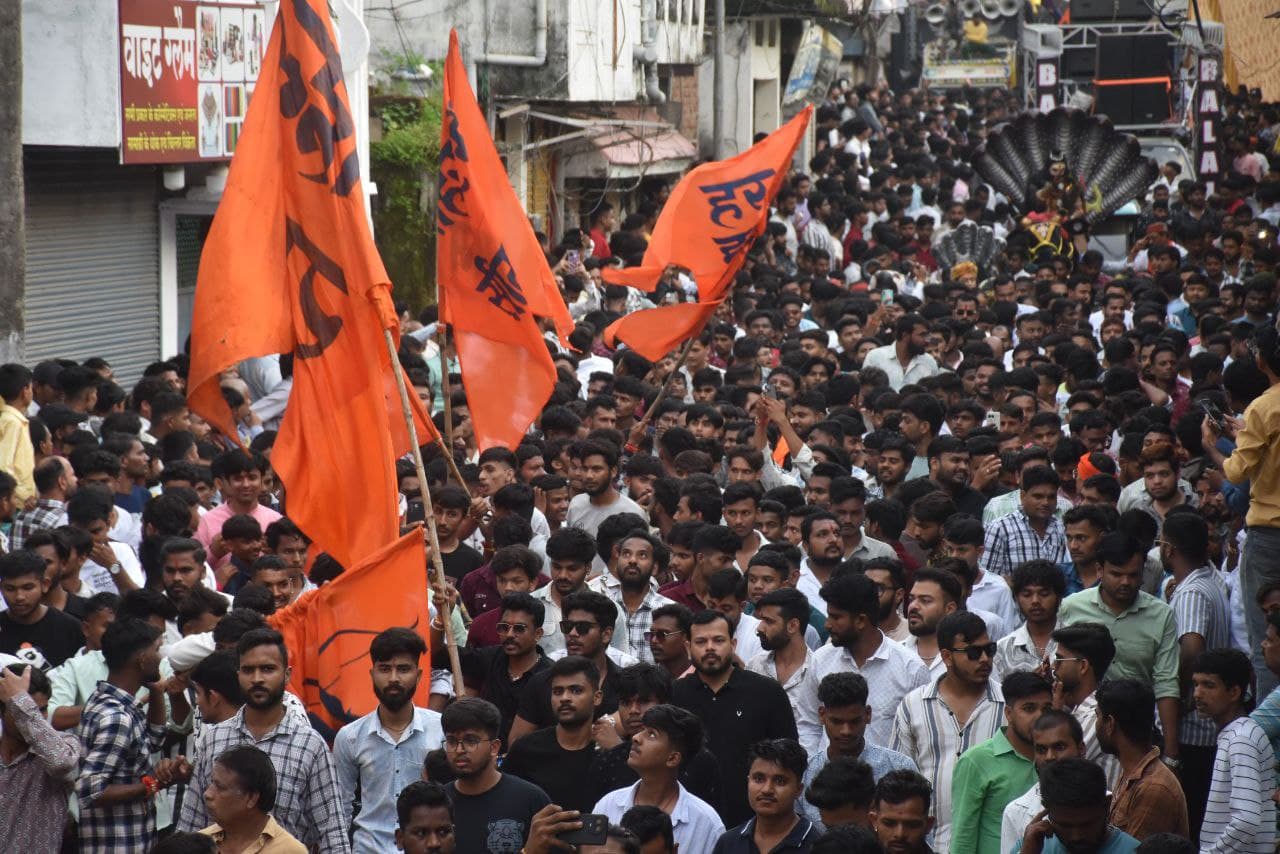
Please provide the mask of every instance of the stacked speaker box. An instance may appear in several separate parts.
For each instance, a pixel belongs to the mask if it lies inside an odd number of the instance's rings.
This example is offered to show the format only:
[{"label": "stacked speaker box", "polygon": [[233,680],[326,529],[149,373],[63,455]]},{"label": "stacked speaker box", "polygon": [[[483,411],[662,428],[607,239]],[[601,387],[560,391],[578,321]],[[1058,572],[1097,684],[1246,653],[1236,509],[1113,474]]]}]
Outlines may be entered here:
[{"label": "stacked speaker box", "polygon": [[1166,81],[1171,75],[1170,38],[1165,34],[1151,34],[1099,36],[1096,50],[1095,80],[1100,81],[1156,81],[1152,82],[1127,82],[1096,86],[1095,112],[1109,116],[1117,124],[1158,124],[1170,119],[1170,92]]},{"label": "stacked speaker box", "polygon": [[1135,21],[1147,20],[1153,17],[1152,9],[1147,0],[1071,0],[1069,8],[1071,24]]}]

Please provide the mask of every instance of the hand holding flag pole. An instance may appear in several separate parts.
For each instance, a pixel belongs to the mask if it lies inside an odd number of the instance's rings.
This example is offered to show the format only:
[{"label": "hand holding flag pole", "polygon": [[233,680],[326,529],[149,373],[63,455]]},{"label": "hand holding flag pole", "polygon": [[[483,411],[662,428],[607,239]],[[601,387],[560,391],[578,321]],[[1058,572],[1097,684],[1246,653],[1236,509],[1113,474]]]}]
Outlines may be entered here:
[{"label": "hand holding flag pole", "polygon": [[[459,698],[465,695],[459,654],[451,630],[451,610],[450,601],[444,590],[445,576],[434,513],[430,512],[432,500],[403,373],[403,370],[393,370],[405,420],[422,495],[427,511],[425,515],[431,553],[431,571],[427,573],[434,590],[434,601],[439,612],[440,624],[445,627],[441,633],[448,653],[455,692]],[[398,366],[398,357],[394,340],[390,330],[384,329],[385,341],[393,366]],[[451,459],[452,453],[451,447],[446,453],[446,457]]]}]

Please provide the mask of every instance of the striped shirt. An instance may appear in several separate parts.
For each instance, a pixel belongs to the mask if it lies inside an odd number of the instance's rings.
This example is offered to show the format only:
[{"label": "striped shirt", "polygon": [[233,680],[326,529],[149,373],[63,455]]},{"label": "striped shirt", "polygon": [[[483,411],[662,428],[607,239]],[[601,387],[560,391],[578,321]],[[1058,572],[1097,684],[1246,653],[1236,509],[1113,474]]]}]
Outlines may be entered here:
[{"label": "striped shirt", "polygon": [[1043,537],[1033,529],[1028,515],[1021,508],[1016,512],[1008,515],[987,526],[984,541],[984,551],[980,559],[980,568],[985,572],[1002,577],[1009,576],[1018,565],[1031,560],[1044,559],[1056,564],[1067,560],[1068,556],[1063,523],[1056,515],[1050,519]]},{"label": "striped shirt", "polygon": [[1200,854],[1272,854],[1275,846],[1276,810],[1271,798],[1275,779],[1275,755],[1264,731],[1248,717],[1243,716],[1231,722],[1219,733],[1209,794],[1200,836]]},{"label": "striped shirt", "polygon": [[[1180,582],[1174,590],[1169,601],[1175,617],[1179,643],[1186,634],[1196,634],[1202,637],[1205,650],[1230,647],[1230,593],[1225,581],[1213,567],[1206,566],[1195,570]],[[1179,721],[1179,740],[1180,744],[1207,747],[1215,743],[1217,728],[1213,721],[1195,710],[1188,690],[1184,700],[1184,712]]]},{"label": "striped shirt", "polygon": [[936,818],[933,849],[937,851],[948,851],[951,826],[952,777],[958,759],[968,749],[993,737],[1005,722],[1003,694],[997,684],[989,682],[986,694],[974,708],[962,727],[937,690],[944,677],[914,690],[904,697],[895,714],[892,739],[889,747],[913,760],[924,777],[930,781],[934,791],[933,812]]},{"label": "striped shirt", "polygon": [[1089,760],[1102,767],[1107,777],[1109,790],[1115,790],[1123,770],[1117,757],[1106,753],[1101,749],[1097,737],[1097,714],[1098,710],[1096,693],[1091,693],[1071,710],[1071,714],[1081,726],[1085,748],[1084,758]]}]

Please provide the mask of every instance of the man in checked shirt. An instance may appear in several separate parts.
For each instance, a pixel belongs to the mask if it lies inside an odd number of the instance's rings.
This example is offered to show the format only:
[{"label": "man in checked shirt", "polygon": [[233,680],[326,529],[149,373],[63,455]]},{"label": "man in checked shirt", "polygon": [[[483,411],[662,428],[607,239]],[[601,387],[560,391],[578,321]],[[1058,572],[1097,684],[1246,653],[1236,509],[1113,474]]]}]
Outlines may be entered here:
[{"label": "man in checked shirt", "polygon": [[230,719],[206,728],[202,734],[178,825],[180,831],[196,831],[211,825],[203,795],[209,782],[215,758],[231,748],[249,743],[269,755],[277,775],[277,796],[273,815],[282,827],[310,849],[325,854],[350,854],[350,844],[342,817],[349,812],[339,799],[334,761],[324,741],[303,716],[285,706],[284,697],[289,675],[288,652],[281,634],[267,628],[247,631],[237,644],[240,685],[246,704]]}]

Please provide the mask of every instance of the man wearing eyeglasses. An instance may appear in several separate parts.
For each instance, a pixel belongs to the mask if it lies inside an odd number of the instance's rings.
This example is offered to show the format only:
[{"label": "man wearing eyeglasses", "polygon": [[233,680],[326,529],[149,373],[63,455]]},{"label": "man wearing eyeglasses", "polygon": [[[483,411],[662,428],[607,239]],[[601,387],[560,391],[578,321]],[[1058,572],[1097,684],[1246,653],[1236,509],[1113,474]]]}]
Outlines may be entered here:
[{"label": "man wearing eyeglasses", "polygon": [[441,720],[447,757],[456,779],[446,786],[454,809],[454,825],[457,850],[465,852],[519,851],[527,840],[533,816],[551,801],[545,792],[535,785],[510,774],[501,773],[496,763],[501,749],[500,731],[503,718],[497,707],[481,698],[462,698],[446,708]]},{"label": "man wearing eyeglasses", "polygon": [[946,672],[934,682],[917,688],[906,695],[896,711],[890,748],[910,757],[933,787],[935,824],[934,850],[948,851],[953,818],[952,799],[952,779],[958,758],[968,749],[994,736],[1005,722],[1005,701],[999,685],[990,680],[997,645],[989,639],[984,621],[975,614],[961,611],[948,614],[937,624],[936,637]]}]

